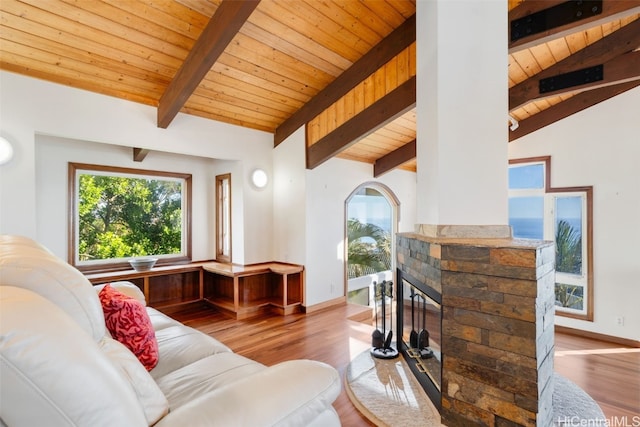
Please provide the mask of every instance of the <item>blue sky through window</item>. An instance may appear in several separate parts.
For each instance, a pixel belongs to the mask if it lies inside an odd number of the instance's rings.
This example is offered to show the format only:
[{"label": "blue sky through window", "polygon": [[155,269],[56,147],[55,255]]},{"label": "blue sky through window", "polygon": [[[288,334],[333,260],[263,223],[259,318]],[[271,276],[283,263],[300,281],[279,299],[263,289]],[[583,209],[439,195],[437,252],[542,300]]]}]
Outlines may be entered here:
[{"label": "blue sky through window", "polygon": [[579,196],[569,196],[565,197],[558,197],[556,200],[556,225],[561,221],[566,221],[581,237],[582,233],[582,198]]},{"label": "blue sky through window", "polygon": [[540,189],[544,188],[544,164],[527,164],[529,165],[517,166],[513,166],[509,167],[509,189]]},{"label": "blue sky through window", "polygon": [[391,206],[385,197],[381,194],[374,190],[369,189],[368,194],[357,194],[353,196],[348,205],[348,218],[354,218],[363,223],[368,223],[376,225],[388,232],[391,232],[392,224],[392,213]]},{"label": "blue sky through window", "polygon": [[514,237],[520,238],[537,239],[542,239],[544,231],[544,176],[545,166],[541,163],[534,164],[514,165],[509,167],[509,190],[534,190],[534,193],[541,194],[519,197],[509,197],[509,224],[512,228]]},{"label": "blue sky through window", "polygon": [[561,197],[557,198],[556,203],[556,207],[557,215],[558,220],[562,219],[573,220],[578,220],[582,218],[582,198],[579,196],[572,196],[570,197]]}]

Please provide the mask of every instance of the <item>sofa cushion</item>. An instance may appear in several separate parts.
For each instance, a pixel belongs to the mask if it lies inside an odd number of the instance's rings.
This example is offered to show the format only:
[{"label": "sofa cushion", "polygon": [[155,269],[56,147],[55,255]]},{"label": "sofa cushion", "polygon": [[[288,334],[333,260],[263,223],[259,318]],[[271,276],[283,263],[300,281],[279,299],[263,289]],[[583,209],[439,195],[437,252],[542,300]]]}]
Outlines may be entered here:
[{"label": "sofa cushion", "polygon": [[90,282],[82,273],[70,265],[62,261],[41,245],[34,241],[23,236],[0,235],[0,266],[2,285],[13,286],[32,290],[54,303],[74,319],[97,343],[105,334],[105,326],[103,312],[98,298]]},{"label": "sofa cushion", "polygon": [[70,316],[55,305],[36,293],[25,289],[9,286],[0,286],[0,385],[0,417],[7,425],[15,427],[26,426],[148,426],[147,420],[133,390],[99,346]]},{"label": "sofa cushion", "polygon": [[264,365],[235,353],[227,352],[206,357],[174,371],[157,380],[157,384],[167,397],[172,411],[208,392],[215,390],[266,369]]},{"label": "sofa cushion", "polygon": [[149,373],[156,381],[165,375],[199,360],[212,355],[224,352],[232,352],[229,348],[215,339],[193,328],[180,324],[176,324],[156,331],[156,337],[158,344],[160,357],[157,366]]},{"label": "sofa cushion", "polygon": [[145,368],[135,356],[132,352],[127,349],[123,344],[109,337],[106,337],[99,343],[102,350],[116,366],[120,368],[123,377],[131,386],[136,394],[137,398],[145,413],[148,425],[152,425],[168,413],[169,407],[168,401],[164,394]]},{"label": "sofa cushion", "polygon": [[149,371],[155,367],[159,360],[158,344],[156,340],[155,333],[145,307],[141,302],[116,290],[107,283],[100,292],[99,296],[104,313],[106,327],[114,338],[131,350],[144,366]]},{"label": "sofa cushion", "polygon": [[147,306],[147,312],[151,320],[153,327],[156,332],[156,336],[158,335],[158,331],[165,328],[182,325],[181,323],[161,312],[156,309]]},{"label": "sofa cushion", "polygon": [[[290,360],[264,369],[198,396],[178,407],[173,409],[153,427],[194,426],[225,426],[246,427],[269,426],[273,427],[326,426],[340,426],[340,420],[330,404],[339,396],[341,388],[340,376],[337,370],[324,363],[307,360]],[[311,421],[318,418],[322,419],[323,424]]]}]

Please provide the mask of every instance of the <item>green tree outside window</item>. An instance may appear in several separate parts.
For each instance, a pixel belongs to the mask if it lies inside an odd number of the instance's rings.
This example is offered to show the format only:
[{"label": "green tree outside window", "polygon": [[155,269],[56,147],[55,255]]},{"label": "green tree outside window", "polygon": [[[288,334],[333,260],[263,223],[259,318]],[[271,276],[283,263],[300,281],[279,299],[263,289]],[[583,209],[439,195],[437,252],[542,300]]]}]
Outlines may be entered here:
[{"label": "green tree outside window", "polygon": [[144,178],[138,178],[104,175],[80,174],[79,179],[78,204],[78,256],[80,261],[100,260],[150,255],[180,254],[182,239],[182,185],[181,181]]},{"label": "green tree outside window", "polygon": [[363,223],[354,218],[350,218],[347,222],[348,252],[349,275],[355,277],[387,270],[391,269],[391,245],[390,234],[380,227],[376,225],[367,223]]}]

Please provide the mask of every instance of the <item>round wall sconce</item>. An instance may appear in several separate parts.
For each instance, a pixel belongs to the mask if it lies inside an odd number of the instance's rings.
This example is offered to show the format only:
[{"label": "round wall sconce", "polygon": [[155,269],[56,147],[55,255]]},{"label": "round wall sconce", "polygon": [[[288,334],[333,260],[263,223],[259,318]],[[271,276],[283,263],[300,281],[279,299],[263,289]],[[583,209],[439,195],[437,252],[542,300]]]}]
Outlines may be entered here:
[{"label": "round wall sconce", "polygon": [[254,170],[251,174],[251,181],[254,186],[259,189],[263,189],[267,185],[268,181],[268,177],[266,173],[263,169],[258,169]]},{"label": "round wall sconce", "polygon": [[0,165],[7,163],[12,159],[14,151],[12,146],[8,140],[3,137],[0,137]]}]

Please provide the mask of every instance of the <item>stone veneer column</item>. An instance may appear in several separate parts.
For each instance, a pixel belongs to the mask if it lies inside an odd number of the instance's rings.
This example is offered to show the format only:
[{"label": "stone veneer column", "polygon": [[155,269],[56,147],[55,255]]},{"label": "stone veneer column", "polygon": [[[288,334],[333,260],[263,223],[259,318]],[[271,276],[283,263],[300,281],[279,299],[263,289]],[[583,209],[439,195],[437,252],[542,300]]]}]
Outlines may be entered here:
[{"label": "stone veneer column", "polygon": [[554,248],[551,242],[504,239],[437,239],[414,233],[398,234],[398,267],[442,293],[442,422],[449,427],[488,426],[552,426],[554,323]]}]

